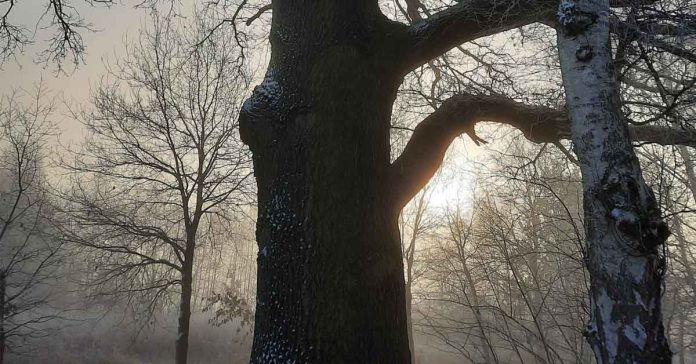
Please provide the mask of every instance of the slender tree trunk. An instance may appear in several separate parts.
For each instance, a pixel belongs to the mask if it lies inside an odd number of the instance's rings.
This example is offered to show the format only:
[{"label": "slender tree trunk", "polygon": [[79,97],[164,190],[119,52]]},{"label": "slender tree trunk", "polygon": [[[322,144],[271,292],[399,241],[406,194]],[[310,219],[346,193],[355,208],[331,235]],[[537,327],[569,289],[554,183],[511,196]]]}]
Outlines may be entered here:
[{"label": "slender tree trunk", "polygon": [[613,73],[609,37],[609,0],[562,0],[559,10],[560,28],[558,34],[560,59],[575,152],[581,165],[583,188],[587,255],[586,262],[591,281],[591,318],[585,332],[598,363],[670,363],[671,354],[663,327],[661,295],[665,262],[660,250],[669,234],[652,191],[643,179],[639,163],[633,151],[626,122],[621,113],[616,83]]},{"label": "slender tree trunk", "polygon": [[458,252],[466,282],[468,290],[468,295],[466,298],[472,309],[479,331],[479,341],[480,349],[483,355],[484,362],[487,364],[498,363],[498,359],[494,349],[486,333],[486,328],[484,324],[484,319],[479,306],[481,306],[477,290],[472,276],[465,258],[465,251],[458,246]]},{"label": "slender tree trunk", "polygon": [[0,364],[4,363],[4,357],[6,346],[5,322],[5,318],[6,314],[5,311],[6,301],[6,275],[4,270],[0,270]]},{"label": "slender tree trunk", "polygon": [[252,149],[258,192],[258,214],[256,235],[259,248],[255,329],[251,363],[409,363],[410,357],[407,329],[403,268],[398,227],[399,206],[393,200],[387,173],[390,165],[389,133],[391,108],[401,79],[382,52],[390,46],[379,41],[390,31],[375,1],[274,0],[271,35],[272,57],[264,80],[245,103],[240,119],[242,138]]},{"label": "slender tree trunk", "polygon": [[415,348],[415,343],[413,335],[413,330],[412,307],[412,290],[410,284],[406,284],[405,291],[406,289],[406,303],[407,325],[409,346],[409,350],[412,356],[411,361],[412,364],[417,364],[417,358]]},{"label": "slender tree trunk", "polygon": [[685,169],[687,177],[687,185],[689,188],[695,201],[696,201],[696,174],[694,170],[694,165],[691,154],[686,146],[677,146],[678,150],[683,160],[685,165]]},{"label": "slender tree trunk", "polygon": [[412,305],[413,299],[412,289],[414,281],[413,272],[415,261],[416,244],[419,236],[423,228],[423,219],[426,207],[426,197],[427,191],[423,191],[418,198],[415,208],[417,208],[413,217],[412,234],[408,244],[403,251],[406,264],[405,290],[408,338],[409,342],[409,349],[412,355],[411,360],[411,364],[417,364],[417,360],[413,332]]},{"label": "slender tree trunk", "polygon": [[524,262],[529,270],[529,276],[520,278],[522,285],[520,289],[527,298],[529,311],[534,320],[539,332],[539,338],[528,336],[532,349],[536,352],[539,345],[543,347],[549,361],[553,361],[549,354],[551,344],[546,337],[546,333],[543,318],[545,312],[543,308],[544,302],[543,296],[539,282],[540,274],[540,265],[539,258],[540,244],[540,234],[541,221],[536,207],[537,203],[532,191],[528,188],[525,192],[527,196],[526,202],[529,209],[526,218],[528,222],[527,229],[527,238],[530,244]]},{"label": "slender tree trunk", "polygon": [[[412,304],[413,298],[412,290],[413,278],[413,272],[412,272],[414,260],[414,252],[407,250],[407,260],[405,289],[406,309],[405,309],[407,317],[406,317],[409,346],[409,350],[411,353],[411,364],[417,364],[417,360],[415,348],[415,344],[413,334]],[[415,249],[416,234],[414,229],[414,235],[412,236],[410,249]]]},{"label": "slender tree trunk", "polygon": [[696,273],[690,263],[693,260],[690,252],[689,241],[684,235],[682,228],[682,224],[681,217],[677,215],[674,217],[673,224],[673,231],[677,246],[678,257],[684,267],[684,269],[686,284],[691,290],[691,292],[696,292]]},{"label": "slender tree trunk", "polygon": [[680,319],[679,322],[678,343],[679,347],[679,352],[678,356],[679,364],[686,364],[686,355],[687,351],[685,347],[686,347],[685,336],[685,313],[680,311],[679,316]]},{"label": "slender tree trunk", "polygon": [[407,331],[408,333],[409,349],[412,355],[411,360],[411,364],[417,364],[417,360],[414,341],[413,332],[412,307],[413,296],[412,292],[413,276],[413,268],[415,253],[415,247],[418,231],[420,228],[420,208],[422,205],[422,196],[414,220],[414,221],[411,239],[409,245],[405,251],[406,265],[405,290]]},{"label": "slender tree trunk", "polygon": [[188,356],[188,344],[190,323],[191,311],[192,289],[193,273],[193,262],[194,248],[187,248],[184,260],[183,271],[181,277],[182,280],[177,335],[175,347],[175,360],[176,364],[186,364]]}]

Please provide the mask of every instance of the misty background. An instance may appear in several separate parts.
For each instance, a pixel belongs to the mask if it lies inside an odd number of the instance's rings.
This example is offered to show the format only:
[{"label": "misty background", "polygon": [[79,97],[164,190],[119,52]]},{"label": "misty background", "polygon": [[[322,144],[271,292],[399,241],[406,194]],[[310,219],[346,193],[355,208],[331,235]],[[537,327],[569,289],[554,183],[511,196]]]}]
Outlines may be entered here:
[{"label": "misty background", "polygon": [[[31,2],[19,2],[11,20],[30,29],[36,41],[0,68],[1,112],[5,121],[0,171],[1,263],[16,275],[6,278],[18,301],[9,305],[15,327],[7,340],[7,363],[169,363],[180,331],[178,325],[183,281],[191,279],[189,351],[190,363],[244,363],[249,361],[255,304],[256,260],[260,253],[255,244],[255,189],[249,152],[239,138],[236,116],[253,87],[261,81],[269,57],[265,36],[271,15],[262,13],[248,32],[246,53],[242,54],[228,23],[209,33],[231,10],[206,10],[191,1],[180,1],[174,14],[169,7],[138,8],[126,2],[106,6],[76,2],[75,9],[93,28],[80,33],[87,48],[77,66],[40,59],[53,28],[46,28],[46,9]],[[403,210],[400,221],[412,343],[417,363],[590,363],[595,360],[582,334],[588,317],[588,277],[583,265],[582,191],[579,168],[573,161],[570,143],[531,144],[518,131],[506,126],[478,125],[474,135],[487,143],[483,144],[464,134],[451,146],[437,176]],[[544,28],[529,26],[459,47],[408,75],[393,110],[392,155],[399,155],[418,120],[452,89],[493,89],[547,104],[559,104],[562,97],[558,74],[558,61]],[[655,190],[673,233],[667,246],[665,321],[677,363],[696,361],[696,286],[694,249],[696,184],[693,147],[645,145],[637,149],[646,177]],[[405,18],[393,2],[384,2],[382,10],[396,20]],[[694,70],[674,68],[676,79]],[[187,257],[188,248],[195,245],[195,256]],[[168,122],[172,114],[185,121]]]}]

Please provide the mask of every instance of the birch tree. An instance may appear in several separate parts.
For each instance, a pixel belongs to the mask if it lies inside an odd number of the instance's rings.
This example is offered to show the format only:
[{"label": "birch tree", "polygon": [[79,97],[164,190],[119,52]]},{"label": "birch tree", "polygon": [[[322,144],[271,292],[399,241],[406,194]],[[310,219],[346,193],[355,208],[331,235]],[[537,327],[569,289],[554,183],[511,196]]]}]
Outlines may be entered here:
[{"label": "birch tree", "polygon": [[[398,230],[398,212],[425,184],[439,167],[446,149],[455,137],[464,133],[474,136],[473,127],[480,120],[504,123],[522,130],[527,138],[536,142],[554,142],[571,136],[571,128],[562,105],[535,105],[494,93],[482,94],[460,93],[438,103],[438,109],[423,119],[416,127],[403,151],[392,161],[389,137],[392,106],[405,75],[459,45],[533,23],[556,24],[558,1],[463,1],[453,3],[406,1],[406,11],[414,21],[409,24],[388,18],[377,0],[353,2],[273,1],[269,9],[272,17],[269,34],[272,55],[265,77],[245,104],[240,117],[240,128],[243,140],[253,152],[259,202],[257,237],[260,250],[255,337],[252,353],[253,363],[286,362],[409,362],[403,271]],[[627,130],[638,141],[693,145],[694,130],[662,125],[636,125]],[[253,21],[256,10],[242,8],[234,13]],[[616,1],[613,6],[625,7],[627,2]]]},{"label": "birch tree", "polygon": [[[562,27],[561,39],[585,32],[584,23],[603,24],[602,42],[618,39],[615,58],[608,58],[623,70],[622,83],[653,94],[641,100],[624,98],[622,106],[633,112],[640,111],[648,117],[623,128],[622,145],[615,150],[630,150],[629,136],[633,141],[694,146],[696,132],[690,124],[667,123],[664,116],[673,116],[693,84],[688,74],[673,81],[677,92],[663,83],[654,62],[646,62],[647,72],[635,68],[631,57],[655,57],[641,49],[647,47],[693,64],[693,10],[685,0],[602,2],[602,18],[582,6],[562,5],[559,18],[559,2],[542,0],[496,1],[465,0],[459,1],[300,1],[276,0],[271,3],[245,0],[234,4],[232,15],[224,20],[235,32],[235,42],[244,45],[249,33],[244,24],[267,31],[272,53],[265,77],[245,103],[239,119],[241,137],[252,151],[258,192],[257,238],[259,247],[257,304],[252,362],[406,362],[410,360],[398,215],[404,206],[425,185],[439,167],[448,145],[464,132],[480,143],[474,127],[481,120],[517,127],[533,143],[555,143],[562,139],[577,138],[588,130],[578,130],[573,103],[531,102],[521,93],[512,96],[499,89],[517,86],[463,45],[477,45],[487,37],[517,29],[528,30],[530,26],[547,27],[540,37],[554,38],[550,28]],[[448,63],[446,53],[456,49],[485,70],[482,77],[502,77],[492,84],[481,83],[481,77],[472,77],[453,66],[459,78],[473,87],[459,88],[429,98],[430,111],[417,123],[404,150],[394,153],[390,142],[392,107],[404,80],[427,65],[437,77],[439,63]],[[656,220],[654,244],[664,240],[658,211],[649,208],[650,193],[643,187],[634,158],[625,162],[636,182],[638,197],[644,200],[639,210]],[[594,44],[573,50],[574,62],[597,61],[600,48]],[[642,315],[646,332],[660,326],[658,317]],[[648,271],[645,290],[659,290],[656,276]],[[602,151],[579,151],[586,166]],[[574,10],[580,9],[580,23],[568,26]],[[566,92],[577,80],[565,70]],[[660,338],[654,342],[662,354],[667,352]],[[611,341],[594,340],[598,346],[611,347]],[[494,53],[498,47],[492,42],[483,47]],[[613,95],[628,95],[625,88],[613,90]],[[618,208],[619,220],[631,215]],[[659,97],[659,108],[653,108],[655,94]],[[558,77],[551,69],[546,81]],[[659,268],[660,257],[649,258]],[[609,5],[614,8],[609,25]],[[571,55],[569,45],[561,54]],[[569,91],[569,101],[577,102]]]},{"label": "birch tree", "polygon": [[587,265],[591,281],[591,316],[586,335],[594,351],[598,363],[671,363],[671,353],[662,321],[662,287],[665,268],[665,259],[661,252],[669,233],[652,190],[644,181],[638,160],[633,150],[628,128],[622,112],[610,43],[610,1],[562,1],[559,7],[559,22],[558,45],[574,148],[582,169],[587,251]]}]

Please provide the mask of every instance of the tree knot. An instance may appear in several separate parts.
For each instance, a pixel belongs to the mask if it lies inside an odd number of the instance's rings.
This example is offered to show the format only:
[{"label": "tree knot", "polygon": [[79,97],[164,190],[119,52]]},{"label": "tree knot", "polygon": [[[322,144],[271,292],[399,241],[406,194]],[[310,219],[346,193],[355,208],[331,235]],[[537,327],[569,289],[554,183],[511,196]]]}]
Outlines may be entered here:
[{"label": "tree knot", "polygon": [[641,182],[629,175],[621,174],[612,174],[606,179],[599,197],[606,203],[607,210],[614,223],[616,230],[624,235],[631,243],[632,248],[640,252],[651,252],[658,246],[663,244],[669,235],[669,230],[666,223],[662,219],[658,208],[656,208],[654,198],[649,194],[641,193],[641,188],[647,188],[647,186],[640,186]]},{"label": "tree knot", "polygon": [[282,118],[282,103],[286,93],[285,87],[278,81],[277,74],[273,69],[269,68],[262,82],[254,88],[252,95],[244,102],[241,112],[244,114],[267,114],[263,116],[271,116],[277,118]]},{"label": "tree knot", "polygon": [[594,56],[594,52],[593,48],[589,45],[581,45],[576,51],[576,59],[582,62],[586,62],[590,61],[593,57]]},{"label": "tree knot", "polygon": [[[254,88],[252,95],[244,102],[240,111],[240,133],[243,141],[254,151],[258,145],[273,139],[271,136],[275,126],[284,125],[296,119],[298,115],[305,113],[310,108],[310,104],[297,87],[290,86],[273,69],[269,68],[262,82]],[[270,128],[268,122],[275,123]]]},{"label": "tree knot", "polygon": [[618,206],[613,208],[610,212],[611,217],[614,219],[615,223],[616,229],[627,235],[634,237],[638,237],[640,234],[640,223],[639,219],[637,215],[631,207]]}]

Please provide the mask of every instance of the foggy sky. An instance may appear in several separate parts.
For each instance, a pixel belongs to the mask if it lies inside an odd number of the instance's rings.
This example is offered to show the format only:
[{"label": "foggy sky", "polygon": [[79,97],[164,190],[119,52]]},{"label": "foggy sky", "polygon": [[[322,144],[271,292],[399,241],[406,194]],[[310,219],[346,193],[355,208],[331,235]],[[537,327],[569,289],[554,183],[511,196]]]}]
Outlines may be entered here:
[{"label": "foggy sky", "polygon": [[[101,5],[89,6],[85,0],[73,0],[72,4],[82,17],[95,30],[80,29],[85,46],[84,62],[75,69],[70,59],[66,59],[63,65],[67,73],[58,73],[56,63],[37,63],[41,52],[46,49],[48,39],[56,29],[44,29],[50,22],[50,12],[41,18],[48,4],[48,0],[25,0],[17,3],[11,14],[10,20],[15,24],[21,24],[32,30],[36,29],[34,44],[27,46],[22,54],[18,54],[15,60],[9,60],[0,69],[0,95],[7,95],[14,89],[20,88],[30,91],[41,79],[52,94],[58,97],[58,109],[53,118],[61,133],[59,139],[55,141],[59,151],[67,145],[75,146],[84,139],[84,132],[80,124],[68,115],[67,104],[74,105],[78,103],[86,105],[89,101],[90,90],[106,73],[105,61],[112,62],[124,54],[125,43],[137,39],[139,29],[146,25],[149,18],[148,10],[133,8],[140,1],[131,1],[117,2],[109,7]],[[467,136],[451,145],[450,155],[465,155],[469,158],[449,158],[450,162],[445,164],[444,173],[445,183],[437,183],[431,202],[436,206],[444,206],[448,200],[469,200],[473,181],[467,171],[471,166],[468,159],[477,157],[481,149],[473,145]],[[198,0],[182,0],[177,3],[179,12],[185,13],[193,9]],[[0,6],[0,11],[6,9]],[[264,63],[268,60],[260,60]]]},{"label": "foggy sky", "polygon": [[[110,7],[98,6],[91,7],[82,0],[74,1],[75,7],[87,23],[91,23],[94,31],[82,29],[81,33],[86,47],[85,62],[73,71],[73,66],[70,59],[66,59],[64,66],[68,73],[58,74],[56,65],[51,63],[38,63],[39,54],[47,47],[47,41],[54,29],[44,29],[50,20],[50,14],[46,14],[41,21],[41,16],[46,11],[47,1],[39,0],[19,1],[12,12],[10,20],[16,24],[23,24],[34,33],[34,44],[27,46],[22,54],[18,54],[15,60],[8,60],[0,70],[0,94],[6,95],[14,89],[20,88],[30,91],[41,79],[52,93],[69,103],[77,102],[84,103],[88,101],[91,86],[105,74],[104,59],[113,59],[114,55],[122,52],[126,38],[134,39],[140,27],[147,20],[147,12],[142,9],[135,9],[129,4],[115,4]],[[59,113],[53,117],[62,134],[61,142],[74,142],[83,138],[80,124],[65,115],[65,109],[60,104]]]}]

